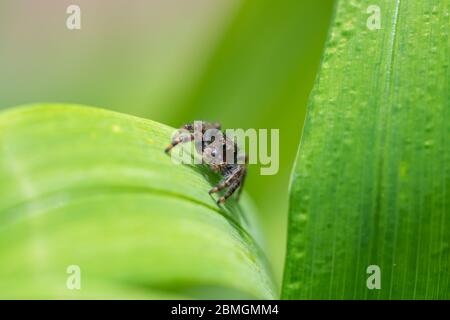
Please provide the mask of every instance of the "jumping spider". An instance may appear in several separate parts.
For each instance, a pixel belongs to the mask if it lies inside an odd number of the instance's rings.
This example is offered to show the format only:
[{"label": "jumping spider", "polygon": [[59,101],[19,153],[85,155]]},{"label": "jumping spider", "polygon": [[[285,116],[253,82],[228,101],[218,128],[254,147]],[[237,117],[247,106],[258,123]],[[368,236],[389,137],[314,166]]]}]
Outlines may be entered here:
[{"label": "jumping spider", "polygon": [[247,172],[247,157],[244,153],[240,153],[236,143],[221,131],[221,125],[218,123],[213,123],[202,121],[196,121],[193,123],[187,124],[181,127],[179,131],[175,134],[170,145],[165,150],[166,153],[170,153],[171,149],[179,144],[194,141],[196,152],[201,155],[203,163],[205,163],[210,167],[212,171],[220,173],[223,177],[219,183],[209,191],[209,195],[226,189],[226,191],[217,201],[218,204],[223,203],[238,189],[237,200],[239,198]]}]

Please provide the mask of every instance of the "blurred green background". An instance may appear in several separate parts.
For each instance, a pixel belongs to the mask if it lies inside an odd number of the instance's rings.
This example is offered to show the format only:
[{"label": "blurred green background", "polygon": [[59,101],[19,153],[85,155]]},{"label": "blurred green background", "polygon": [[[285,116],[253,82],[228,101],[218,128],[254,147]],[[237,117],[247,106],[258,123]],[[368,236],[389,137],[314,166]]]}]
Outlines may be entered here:
[{"label": "blurred green background", "polygon": [[[257,165],[251,166],[246,188],[258,207],[266,236],[268,253],[277,279],[281,280],[285,246],[289,176],[301,134],[307,99],[317,71],[332,11],[333,0],[291,0],[279,1],[257,0],[153,0],[115,1],[87,0],[67,1],[39,0],[0,0],[0,109],[31,102],[62,102],[92,105],[144,117],[176,127],[196,119],[220,121],[225,128],[280,128],[280,172],[273,176],[261,176]],[[67,30],[66,25],[66,9],[72,3],[81,7],[81,30]]]}]

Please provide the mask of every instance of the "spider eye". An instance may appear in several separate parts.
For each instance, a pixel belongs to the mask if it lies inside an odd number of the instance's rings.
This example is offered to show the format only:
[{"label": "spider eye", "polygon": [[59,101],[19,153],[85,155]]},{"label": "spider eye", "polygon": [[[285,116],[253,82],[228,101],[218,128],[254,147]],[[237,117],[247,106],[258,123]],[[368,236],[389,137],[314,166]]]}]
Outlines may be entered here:
[{"label": "spider eye", "polygon": [[216,157],[217,153],[217,152],[215,149],[211,151],[211,155],[214,157]]}]

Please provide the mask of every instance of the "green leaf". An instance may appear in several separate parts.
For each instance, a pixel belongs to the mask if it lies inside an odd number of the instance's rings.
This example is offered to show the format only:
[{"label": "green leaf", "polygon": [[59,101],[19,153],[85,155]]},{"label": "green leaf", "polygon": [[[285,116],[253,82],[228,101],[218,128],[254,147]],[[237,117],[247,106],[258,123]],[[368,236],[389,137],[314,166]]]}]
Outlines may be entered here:
[{"label": "green leaf", "polygon": [[[446,0],[421,1],[392,0],[356,1],[339,1],[335,9],[335,16],[317,81],[309,102],[307,117],[291,185],[288,248],[283,289],[283,298],[384,299],[450,299],[450,165],[449,10],[450,1]],[[368,265],[379,265],[381,273],[381,289],[369,290],[366,284]],[[369,5],[378,5],[381,10],[381,30],[369,30],[366,25]]]},{"label": "green leaf", "polygon": [[[33,105],[0,113],[0,262],[0,297],[9,298],[255,298],[265,299],[277,297],[274,286],[263,255],[255,239],[253,208],[248,198],[244,197],[239,205],[231,202],[225,207],[218,207],[207,192],[216,177],[209,175],[207,170],[185,165],[175,165],[163,151],[170,140],[173,129],[151,121],[100,109],[69,105]],[[65,284],[70,275],[65,272],[70,265],[78,265],[81,271],[81,290],[69,290]]]}]

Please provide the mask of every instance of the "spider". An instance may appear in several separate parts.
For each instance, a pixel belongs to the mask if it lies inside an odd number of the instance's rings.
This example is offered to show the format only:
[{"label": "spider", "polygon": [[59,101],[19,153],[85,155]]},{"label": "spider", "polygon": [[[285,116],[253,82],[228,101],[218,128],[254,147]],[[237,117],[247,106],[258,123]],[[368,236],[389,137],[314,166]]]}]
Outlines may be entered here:
[{"label": "spider", "polygon": [[247,166],[248,160],[245,153],[240,153],[236,143],[225,135],[221,130],[221,125],[218,123],[212,123],[204,121],[195,121],[181,127],[179,131],[174,136],[171,143],[164,151],[169,154],[173,147],[179,144],[194,141],[196,152],[202,156],[202,161],[208,165],[212,171],[220,173],[223,177],[216,186],[209,190],[209,195],[226,189],[223,195],[217,200],[217,204],[223,204],[238,189],[237,200],[239,199],[247,172]]}]

